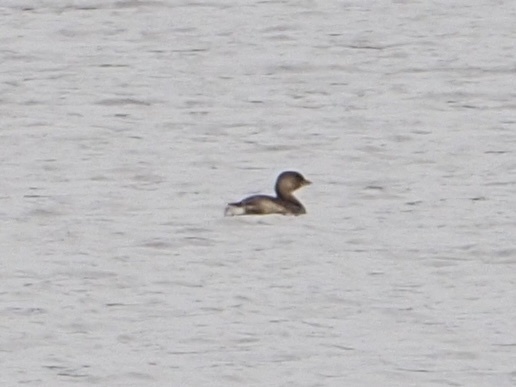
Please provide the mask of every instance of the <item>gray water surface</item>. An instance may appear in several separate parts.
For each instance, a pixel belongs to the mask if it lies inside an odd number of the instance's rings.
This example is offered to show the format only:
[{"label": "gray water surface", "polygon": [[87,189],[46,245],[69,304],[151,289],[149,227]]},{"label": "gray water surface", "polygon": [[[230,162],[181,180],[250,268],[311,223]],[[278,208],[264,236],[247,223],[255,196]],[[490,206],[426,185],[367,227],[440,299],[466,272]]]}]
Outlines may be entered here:
[{"label": "gray water surface", "polygon": [[[513,1],[260,1],[254,2],[220,1],[6,0],[0,7],[0,252],[0,379],[1,385],[206,386],[516,386],[516,5]],[[278,172],[297,169],[315,183],[297,193],[309,213],[301,217],[222,217],[225,204],[255,193],[271,193]]]}]

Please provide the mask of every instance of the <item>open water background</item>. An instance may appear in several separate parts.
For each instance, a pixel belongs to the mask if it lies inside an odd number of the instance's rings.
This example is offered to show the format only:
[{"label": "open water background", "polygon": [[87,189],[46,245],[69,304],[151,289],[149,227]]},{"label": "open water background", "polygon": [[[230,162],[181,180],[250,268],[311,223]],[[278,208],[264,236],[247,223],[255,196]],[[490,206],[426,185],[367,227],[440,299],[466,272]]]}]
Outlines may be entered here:
[{"label": "open water background", "polygon": [[[1,385],[215,386],[516,386],[516,3],[508,0],[408,1],[141,1],[3,0],[0,6],[0,377]],[[256,192],[271,193],[276,174],[286,169],[297,169],[315,184],[298,192],[309,213],[301,217],[222,217],[225,204]]]}]

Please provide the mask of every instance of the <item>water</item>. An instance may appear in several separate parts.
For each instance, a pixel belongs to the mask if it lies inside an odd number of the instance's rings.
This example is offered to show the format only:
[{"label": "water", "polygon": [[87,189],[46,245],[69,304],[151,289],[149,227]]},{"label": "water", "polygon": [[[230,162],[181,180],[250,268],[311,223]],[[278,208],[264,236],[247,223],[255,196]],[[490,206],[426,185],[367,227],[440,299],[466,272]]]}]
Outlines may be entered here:
[{"label": "water", "polygon": [[[512,386],[516,384],[516,275],[516,161],[515,154],[516,92],[516,5],[509,1],[408,2],[314,1],[210,2],[168,1],[11,1],[0,7],[0,145],[0,243],[1,385],[364,386]],[[253,193],[271,193],[276,175],[287,168],[301,171],[314,184],[298,192],[309,213],[301,217],[222,217],[225,204]]]}]

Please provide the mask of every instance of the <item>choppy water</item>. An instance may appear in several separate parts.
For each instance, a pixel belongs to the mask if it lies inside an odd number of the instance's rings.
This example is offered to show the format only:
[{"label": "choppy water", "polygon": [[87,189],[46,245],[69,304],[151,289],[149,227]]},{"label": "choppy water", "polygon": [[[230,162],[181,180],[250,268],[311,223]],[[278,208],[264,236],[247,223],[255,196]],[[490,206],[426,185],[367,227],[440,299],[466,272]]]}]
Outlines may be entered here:
[{"label": "choppy water", "polygon": [[[0,380],[2,385],[325,386],[510,386],[516,385],[516,157],[516,4],[511,1],[267,1],[253,2],[4,0],[0,9],[0,173],[2,177],[0,195]],[[296,168],[315,183],[298,193],[309,213],[302,217],[223,218],[224,204],[257,192],[270,193],[278,171]]]}]

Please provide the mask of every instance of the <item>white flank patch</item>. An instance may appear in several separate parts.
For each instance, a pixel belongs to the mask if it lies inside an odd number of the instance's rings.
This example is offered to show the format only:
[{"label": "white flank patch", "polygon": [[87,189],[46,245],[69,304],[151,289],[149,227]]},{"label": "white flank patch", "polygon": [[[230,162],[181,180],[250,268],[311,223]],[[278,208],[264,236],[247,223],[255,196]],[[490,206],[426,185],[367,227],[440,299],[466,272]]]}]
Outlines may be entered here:
[{"label": "white flank patch", "polygon": [[236,216],[245,214],[245,209],[242,207],[240,207],[232,205],[228,205],[225,209],[224,214],[226,216]]}]

